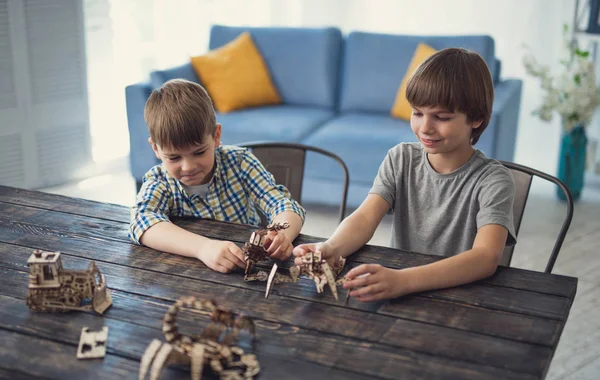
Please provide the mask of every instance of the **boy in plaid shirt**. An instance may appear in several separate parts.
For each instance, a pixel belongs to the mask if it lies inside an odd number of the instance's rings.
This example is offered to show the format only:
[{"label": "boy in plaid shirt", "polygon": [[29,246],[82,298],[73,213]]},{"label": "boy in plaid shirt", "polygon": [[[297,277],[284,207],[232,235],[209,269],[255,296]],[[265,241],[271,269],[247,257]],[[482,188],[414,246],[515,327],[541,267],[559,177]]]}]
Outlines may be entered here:
[{"label": "boy in plaid shirt", "polygon": [[291,242],[297,237],[304,221],[305,210],[291,196],[284,186],[276,184],[273,177],[251,152],[243,147],[220,145],[222,126],[217,123],[212,102],[207,92],[197,83],[178,79],[166,82],[162,87],[152,92],[145,106],[145,117],[150,133],[149,143],[162,164],[156,165],[146,173],[133,210],[128,236],[135,242],[162,251],[197,258],[213,270],[226,273],[237,267],[245,268],[243,253],[233,242],[213,240],[190,232],[171,223],[169,217],[190,216],[260,226],[260,220],[256,206],[266,215],[270,222],[288,222],[290,227],[284,230],[270,232],[267,238],[267,252],[274,258],[285,260],[290,257],[293,249]]}]

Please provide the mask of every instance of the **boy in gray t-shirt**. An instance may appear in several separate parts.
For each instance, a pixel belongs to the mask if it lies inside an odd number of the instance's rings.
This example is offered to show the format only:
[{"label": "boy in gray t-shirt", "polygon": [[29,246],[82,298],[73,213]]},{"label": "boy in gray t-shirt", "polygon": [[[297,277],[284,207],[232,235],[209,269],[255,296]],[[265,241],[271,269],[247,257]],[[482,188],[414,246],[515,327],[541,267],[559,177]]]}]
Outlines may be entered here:
[{"label": "boy in gray t-shirt", "polygon": [[420,65],[407,82],[406,97],[412,109],[410,124],[420,143],[402,143],[390,149],[381,166],[370,193],[360,207],[343,221],[331,237],[323,243],[300,245],[293,250],[297,260],[308,252],[320,251],[325,259],[333,261],[351,254],[368,242],[386,213],[393,212],[392,247],[404,250],[443,256],[447,258],[424,266],[396,270],[375,264],[363,264],[349,271],[344,288],[353,289],[350,295],[361,301],[371,301],[398,297],[411,293],[466,284],[490,276],[495,272],[505,246],[516,243],[512,213],[515,185],[510,172],[496,160],[490,159],[473,147],[489,123],[494,96],[492,78],[485,62],[478,54],[464,49],[451,48],[437,52]]}]

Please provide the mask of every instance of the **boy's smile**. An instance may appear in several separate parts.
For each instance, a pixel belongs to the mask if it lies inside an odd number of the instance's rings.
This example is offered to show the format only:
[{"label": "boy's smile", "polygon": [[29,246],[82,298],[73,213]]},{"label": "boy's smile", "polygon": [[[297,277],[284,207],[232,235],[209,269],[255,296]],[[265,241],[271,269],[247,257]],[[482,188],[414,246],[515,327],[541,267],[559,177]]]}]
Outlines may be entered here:
[{"label": "boy's smile", "polygon": [[188,146],[177,148],[165,147],[161,147],[153,143],[151,139],[148,139],[157,157],[161,159],[169,175],[188,186],[195,186],[209,183],[212,178],[215,160],[214,154],[215,150],[220,144],[221,127],[218,123],[214,136],[207,136],[202,144],[192,144]]},{"label": "boy's smile", "polygon": [[442,141],[441,139],[435,139],[421,138],[421,143],[427,147],[435,147],[438,143]]}]

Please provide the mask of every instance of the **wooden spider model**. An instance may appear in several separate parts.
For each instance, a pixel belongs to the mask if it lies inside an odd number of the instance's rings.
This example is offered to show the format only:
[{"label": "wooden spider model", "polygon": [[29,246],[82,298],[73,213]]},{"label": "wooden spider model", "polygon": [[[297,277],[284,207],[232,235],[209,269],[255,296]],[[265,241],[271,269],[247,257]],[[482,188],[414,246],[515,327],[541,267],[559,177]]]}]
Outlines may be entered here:
[{"label": "wooden spider model", "polygon": [[[247,281],[259,279],[264,280],[263,278],[260,278],[260,274],[252,275],[250,273],[257,262],[268,261],[269,255],[265,249],[265,239],[269,231],[279,231],[289,228],[289,222],[285,222],[283,223],[273,223],[268,225],[265,229],[261,229],[252,233],[249,240],[245,244],[242,249],[244,253],[244,257],[246,263],[244,280]],[[266,299],[268,297],[274,278],[278,268],[278,264],[274,263],[271,271],[268,276],[265,297]]]},{"label": "wooden spider model", "polygon": [[325,285],[328,284],[331,291],[336,300],[338,300],[337,288],[336,287],[336,278],[342,270],[345,264],[345,258],[341,258],[332,268],[324,258],[323,260],[320,252],[311,252],[302,257],[302,263],[294,266],[290,268],[290,274],[294,282],[302,275],[305,275],[312,279],[315,283],[316,287],[318,293],[322,293]]},{"label": "wooden spider model", "polygon": [[[254,325],[252,320],[248,317],[236,314],[229,310],[217,307],[216,302],[209,300],[200,300],[195,297],[182,297],[169,308],[163,319],[162,327],[167,343],[154,339],[147,348],[140,362],[139,380],[144,380],[150,368],[150,379],[155,380],[159,378],[162,368],[171,364],[186,364],[191,365],[191,379],[200,380],[204,368],[208,367],[221,379],[250,379],[257,375],[260,370],[260,366],[254,354],[246,354],[241,347],[233,345],[237,340],[240,330],[245,329],[254,337]],[[211,323],[197,336],[187,336],[179,333],[176,323],[177,313],[184,307],[206,312],[210,315]]]}]

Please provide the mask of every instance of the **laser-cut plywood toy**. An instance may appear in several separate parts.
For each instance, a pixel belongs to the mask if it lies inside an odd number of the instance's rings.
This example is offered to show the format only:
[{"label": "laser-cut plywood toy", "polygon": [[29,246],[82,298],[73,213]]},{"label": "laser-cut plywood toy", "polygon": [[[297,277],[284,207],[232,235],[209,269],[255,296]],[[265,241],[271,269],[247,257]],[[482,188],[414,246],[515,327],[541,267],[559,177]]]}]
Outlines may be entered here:
[{"label": "laser-cut plywood toy", "polygon": [[[265,241],[266,237],[270,231],[279,231],[289,228],[289,222],[282,223],[276,223],[270,224],[264,229],[252,232],[249,240],[245,244],[242,249],[244,253],[244,257],[246,262],[245,274],[244,281],[263,280],[264,272],[259,271],[257,274],[250,274],[253,268],[257,262],[268,261],[269,255],[265,249]],[[272,268],[267,278],[267,285],[265,293],[265,298],[268,298],[272,286],[278,269],[278,264],[274,263]]]},{"label": "laser-cut plywood toy", "polygon": [[108,327],[104,326],[100,331],[90,331],[88,327],[82,328],[77,354],[77,359],[82,359],[103,358],[106,353],[108,331]]},{"label": "laser-cut plywood toy", "polygon": [[39,250],[35,250],[26,262],[29,267],[29,282],[26,303],[31,311],[62,312],[72,310],[92,310],[102,315],[112,304],[111,292],[106,286],[106,281],[92,260],[87,270],[71,270],[63,268],[60,252],[51,252]]},{"label": "laser-cut plywood toy", "polygon": [[[154,339],[147,348],[141,360],[139,376],[139,380],[144,380],[150,369],[150,379],[155,380],[159,378],[162,368],[171,364],[183,364],[191,366],[191,376],[193,380],[199,380],[205,368],[211,371],[222,379],[251,379],[261,370],[255,354],[245,353],[243,349],[236,345],[240,332],[247,331],[253,340],[255,335],[254,324],[250,318],[217,306],[213,300],[201,300],[194,297],[181,297],[168,310],[163,319],[162,327],[167,343]],[[199,312],[209,314],[211,323],[198,335],[191,336],[181,334],[176,324],[176,316],[182,308],[189,308]]]},{"label": "laser-cut plywood toy", "polygon": [[[301,257],[302,262],[301,263],[290,268],[290,274],[294,282],[297,281],[300,276],[305,275],[314,281],[318,293],[322,293],[325,285],[328,285],[335,299],[338,300],[336,277],[338,276],[343,269],[345,264],[345,258],[341,258],[331,267],[327,261],[323,259],[320,252],[310,252]],[[346,304],[348,301],[349,291],[346,298]],[[343,279],[338,282],[342,284],[345,280]]]}]

